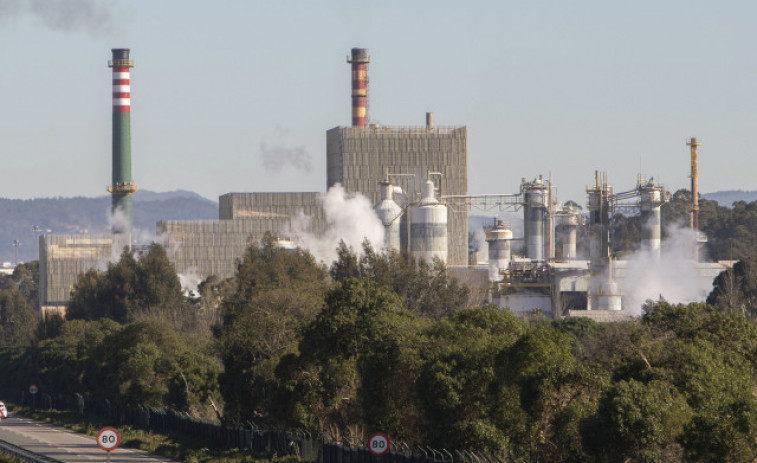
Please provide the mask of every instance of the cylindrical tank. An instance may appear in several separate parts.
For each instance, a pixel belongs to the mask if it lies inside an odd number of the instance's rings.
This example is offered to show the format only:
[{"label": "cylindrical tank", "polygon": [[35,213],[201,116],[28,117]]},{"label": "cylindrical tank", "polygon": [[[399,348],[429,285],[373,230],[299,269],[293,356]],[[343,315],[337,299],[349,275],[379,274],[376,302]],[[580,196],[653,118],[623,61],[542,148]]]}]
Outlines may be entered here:
[{"label": "cylindrical tank", "polygon": [[579,219],[578,214],[570,214],[572,215],[562,216],[561,221],[560,228],[562,236],[562,256],[566,259],[575,259],[577,256],[577,230]]},{"label": "cylindrical tank", "polygon": [[662,193],[662,187],[656,187],[651,181],[646,185],[641,187],[641,200],[640,202],[642,233],[641,245],[643,250],[648,251],[655,261],[660,259],[661,237],[661,206],[663,202]]},{"label": "cylindrical tank", "polygon": [[511,230],[500,221],[497,221],[496,227],[486,233],[486,240],[488,244],[489,274],[490,281],[494,282],[503,280],[502,270],[506,270],[509,266],[511,259],[511,242],[513,235]]},{"label": "cylindrical tank", "polygon": [[596,307],[591,308],[598,310],[614,310],[618,311],[622,309],[621,296],[617,284],[613,279],[609,278],[601,283],[600,287],[596,295]]},{"label": "cylindrical tank", "polygon": [[525,206],[524,207],[524,225],[526,252],[526,257],[530,259],[539,261],[544,259],[544,241],[545,223],[547,218],[548,190],[540,176],[534,182],[525,184],[524,189]]},{"label": "cylindrical tank", "polygon": [[400,218],[403,212],[401,207],[393,200],[394,187],[391,183],[386,181],[380,183],[381,195],[381,201],[376,205],[374,209],[385,228],[384,243],[384,247],[386,251],[400,251]]},{"label": "cylindrical tank", "polygon": [[352,78],[352,127],[365,127],[367,119],[367,84],[368,86],[367,69],[370,60],[367,49],[357,48],[353,48],[347,62],[351,64]]},{"label": "cylindrical tank", "polygon": [[430,263],[436,256],[446,263],[448,252],[447,225],[447,208],[435,198],[433,182],[429,180],[424,183],[422,199],[419,204],[411,209],[410,220],[410,251],[418,259],[423,259]]}]

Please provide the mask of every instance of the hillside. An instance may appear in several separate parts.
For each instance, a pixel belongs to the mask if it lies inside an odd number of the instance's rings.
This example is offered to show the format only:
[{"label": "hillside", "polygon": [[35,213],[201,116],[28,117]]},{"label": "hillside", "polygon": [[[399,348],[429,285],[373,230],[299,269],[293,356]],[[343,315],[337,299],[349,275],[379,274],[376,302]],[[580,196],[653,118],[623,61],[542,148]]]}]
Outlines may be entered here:
[{"label": "hillside", "polygon": [[[110,207],[110,196],[103,196],[94,198],[81,197],[63,198],[9,199],[0,197],[0,262],[14,262],[15,258],[14,239],[20,243],[17,250],[19,261],[35,260],[37,255],[36,236],[40,233],[105,233],[109,231],[108,218]],[[189,191],[179,191],[159,193],[148,191],[138,191],[134,196],[134,221],[135,235],[148,238],[155,233],[156,221],[170,219],[181,220],[218,219],[218,204]],[[40,231],[35,233],[34,226],[39,227]]]},{"label": "hillside", "polygon": [[721,206],[728,207],[732,207],[733,202],[742,201],[749,203],[757,200],[757,191],[733,190],[726,190],[709,193],[701,194],[701,197],[707,199],[715,201]]}]

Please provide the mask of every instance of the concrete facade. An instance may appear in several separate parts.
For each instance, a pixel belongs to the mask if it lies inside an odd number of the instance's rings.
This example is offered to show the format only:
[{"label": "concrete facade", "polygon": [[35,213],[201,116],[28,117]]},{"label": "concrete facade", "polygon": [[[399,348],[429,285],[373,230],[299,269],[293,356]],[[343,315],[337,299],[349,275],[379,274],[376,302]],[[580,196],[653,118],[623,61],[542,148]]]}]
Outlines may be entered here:
[{"label": "concrete facade", "polygon": [[80,275],[93,268],[104,268],[111,259],[114,254],[121,255],[114,244],[115,235],[93,235],[78,234],[74,235],[40,235],[39,240],[39,299],[41,308],[66,306],[70,298],[70,294]]},{"label": "concrete facade", "polygon": [[[337,127],[327,131],[327,188],[337,183],[342,184],[347,192],[359,192],[366,196],[375,204],[381,200],[380,181],[384,179],[387,173],[402,175],[389,178],[394,185],[401,186],[412,203],[420,198],[423,183],[429,178],[429,172],[439,172],[441,176],[430,176],[443,195],[467,195],[467,127],[383,127],[371,126],[366,128],[354,127]],[[448,240],[449,244],[448,265],[466,265],[468,261],[468,229],[467,210],[450,210],[448,216]]]},{"label": "concrete facade", "polygon": [[281,239],[295,238],[292,234],[292,220],[301,215],[308,216],[308,232],[317,232],[325,230],[325,222],[320,200],[320,193],[312,192],[293,192],[291,193],[229,193],[219,197],[219,220],[185,221],[159,221],[156,227],[157,234],[162,237],[169,258],[174,264],[178,274],[194,274],[203,279],[211,275],[215,275],[221,278],[233,277],[236,269],[236,263],[249,245],[257,242],[269,231]]}]

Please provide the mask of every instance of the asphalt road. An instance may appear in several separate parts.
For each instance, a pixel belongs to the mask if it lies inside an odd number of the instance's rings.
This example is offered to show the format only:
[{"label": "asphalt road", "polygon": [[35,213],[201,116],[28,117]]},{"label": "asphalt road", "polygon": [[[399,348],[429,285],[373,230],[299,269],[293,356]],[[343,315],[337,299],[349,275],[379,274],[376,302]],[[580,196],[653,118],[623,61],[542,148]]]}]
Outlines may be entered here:
[{"label": "asphalt road", "polygon": [[[63,428],[35,421],[10,413],[8,418],[0,421],[0,439],[35,453],[43,455],[67,463],[81,463],[108,462],[108,453],[100,449],[97,444],[94,436],[75,433]],[[159,462],[164,463],[172,461],[138,450],[119,448],[110,453],[110,462],[115,463],[130,463],[134,462],[147,463]]]}]

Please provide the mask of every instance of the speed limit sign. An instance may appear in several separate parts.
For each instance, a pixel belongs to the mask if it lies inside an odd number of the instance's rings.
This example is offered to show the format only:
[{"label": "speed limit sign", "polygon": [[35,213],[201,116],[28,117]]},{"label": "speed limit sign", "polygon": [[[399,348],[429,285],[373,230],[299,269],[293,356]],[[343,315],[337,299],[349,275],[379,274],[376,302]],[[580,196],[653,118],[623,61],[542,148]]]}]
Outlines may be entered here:
[{"label": "speed limit sign", "polygon": [[103,427],[98,433],[96,438],[97,440],[97,445],[103,450],[109,452],[116,449],[120,442],[120,435],[116,429],[112,427]]},{"label": "speed limit sign", "polygon": [[388,437],[385,433],[377,432],[370,435],[368,441],[368,449],[371,454],[375,456],[381,456],[387,453],[390,449],[390,442]]}]

